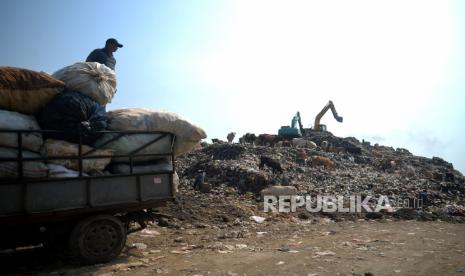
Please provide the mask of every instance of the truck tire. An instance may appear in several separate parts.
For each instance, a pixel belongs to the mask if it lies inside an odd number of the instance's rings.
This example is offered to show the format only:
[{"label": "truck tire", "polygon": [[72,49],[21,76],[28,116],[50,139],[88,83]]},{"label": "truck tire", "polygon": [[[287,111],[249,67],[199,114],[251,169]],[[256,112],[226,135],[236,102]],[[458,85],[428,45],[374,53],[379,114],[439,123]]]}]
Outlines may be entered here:
[{"label": "truck tire", "polygon": [[78,262],[84,264],[92,264],[108,262],[119,255],[123,248],[126,242],[126,229],[123,223],[116,217],[108,215],[98,215],[96,216],[89,217],[79,222],[74,228],[71,233],[69,242],[70,252],[73,259]]}]

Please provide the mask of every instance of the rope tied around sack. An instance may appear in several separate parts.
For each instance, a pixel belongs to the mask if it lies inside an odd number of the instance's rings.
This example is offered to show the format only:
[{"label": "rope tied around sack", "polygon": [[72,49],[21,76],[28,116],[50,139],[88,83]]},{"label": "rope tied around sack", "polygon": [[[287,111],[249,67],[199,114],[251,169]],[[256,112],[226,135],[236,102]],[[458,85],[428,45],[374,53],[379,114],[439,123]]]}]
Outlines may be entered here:
[{"label": "rope tied around sack", "polygon": [[86,74],[90,75],[95,81],[100,83],[101,82],[109,81],[110,79],[104,72],[100,71],[92,70],[82,69],[81,71]]},{"label": "rope tied around sack", "polygon": [[81,68],[77,70],[77,71],[81,73],[90,75],[96,82],[104,82],[109,81],[113,83],[114,82],[110,76],[105,72],[98,67],[94,67],[89,64],[86,64],[88,68]]}]

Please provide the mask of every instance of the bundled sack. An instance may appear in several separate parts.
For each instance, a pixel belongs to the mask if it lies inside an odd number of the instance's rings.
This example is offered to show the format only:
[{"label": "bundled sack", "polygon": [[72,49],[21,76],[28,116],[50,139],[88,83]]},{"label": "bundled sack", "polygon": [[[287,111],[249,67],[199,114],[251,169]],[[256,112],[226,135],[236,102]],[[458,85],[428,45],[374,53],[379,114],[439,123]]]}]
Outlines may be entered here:
[{"label": "bundled sack", "polygon": [[63,91],[65,86],[64,82],[58,80],[43,72],[38,72],[26,69],[11,67],[0,67],[0,108],[3,109],[29,114],[35,114],[51,99],[57,94]]},{"label": "bundled sack", "polygon": [[[11,130],[40,130],[39,125],[36,120],[35,117],[14,112],[10,111],[0,110],[0,129]],[[42,145],[43,141],[41,133],[35,132],[31,133],[26,133],[22,134],[22,148],[28,150],[35,152],[39,152]],[[19,147],[18,135],[15,133],[4,133],[0,132],[0,146],[10,147],[17,148]]]},{"label": "bundled sack", "polygon": [[[116,155],[128,155],[142,146],[147,144],[163,135],[155,134],[125,134],[125,135],[110,143],[105,145],[104,147],[114,150]],[[136,154],[163,154],[170,153],[171,141],[169,136],[165,136],[149,146],[137,152]],[[148,162],[159,159],[164,157],[156,156],[141,156],[132,158],[134,163]],[[118,134],[109,133],[102,136],[95,144],[96,147],[99,147],[111,139],[115,138]],[[128,163],[130,162],[129,157],[114,157],[111,162]]]},{"label": "bundled sack", "polygon": [[[202,129],[173,113],[146,109],[133,108],[131,109],[119,109],[107,112],[109,126],[107,127],[111,130],[128,131],[161,131],[176,134],[175,149],[175,156],[188,152],[198,145],[201,139],[206,138],[206,134]],[[127,135],[105,146],[114,150],[117,155],[129,153],[160,135],[141,134],[137,135]],[[167,153],[170,149],[170,141],[168,136],[151,145],[139,152],[141,154],[150,154]],[[107,134],[97,141],[97,145],[101,144],[111,139],[114,135]],[[138,157],[135,161],[145,161],[159,159],[154,157]],[[126,162],[121,160],[114,160],[120,162]]]},{"label": "bundled sack", "polygon": [[74,143],[79,143],[79,137],[78,132],[80,127],[82,132],[83,144],[92,145],[102,134],[94,132],[105,130],[107,126],[107,118],[105,108],[87,96],[79,92],[66,90],[55,96],[43,109],[39,116],[39,123],[42,129],[64,131],[64,133],[59,133],[47,134],[47,138],[51,138],[61,140],[65,140]]},{"label": "bundled sack", "polygon": [[[140,173],[150,173],[169,172],[173,170],[173,165],[171,161],[165,158],[164,158],[149,164],[137,165],[133,166],[133,173],[139,174]],[[114,174],[130,174],[130,165],[125,163],[115,163],[110,166],[110,172]]]},{"label": "bundled sack", "polygon": [[[35,178],[46,177],[48,173],[48,169],[44,162],[40,161],[23,161],[23,177],[30,178]],[[0,178],[14,178],[18,177],[18,161],[0,161]],[[18,150],[16,149],[0,147],[0,158],[14,158],[18,157]],[[22,151],[22,158],[38,158],[42,157],[39,154],[28,151]]]},{"label": "bundled sack", "polygon": [[53,77],[63,81],[68,89],[78,91],[90,97],[102,105],[105,105],[111,101],[116,91],[116,75],[114,71],[103,64],[95,62],[79,62],[59,70],[53,74]]},{"label": "bundled sack", "polygon": [[[49,164],[47,164],[47,165],[49,172],[48,176],[51,178],[70,178],[79,177],[79,172],[77,171],[71,170],[61,165]],[[87,174],[83,173],[82,175],[84,176],[88,176]]]},{"label": "bundled sack", "polygon": [[[114,151],[110,149],[100,149],[93,152],[88,155],[84,155],[94,149],[83,144],[82,149],[82,154],[83,158],[82,167],[83,165],[82,172],[89,172],[93,170],[104,170],[107,165],[111,162],[111,157]],[[47,139],[44,144],[42,154],[48,158],[57,157],[63,157],[72,156],[77,157],[79,153],[79,145],[70,143],[65,141],[51,139]],[[47,162],[53,164],[61,165],[69,169],[79,171],[79,159],[58,159],[54,160],[52,159]],[[111,156],[106,158],[98,158],[84,159],[88,156]]]}]

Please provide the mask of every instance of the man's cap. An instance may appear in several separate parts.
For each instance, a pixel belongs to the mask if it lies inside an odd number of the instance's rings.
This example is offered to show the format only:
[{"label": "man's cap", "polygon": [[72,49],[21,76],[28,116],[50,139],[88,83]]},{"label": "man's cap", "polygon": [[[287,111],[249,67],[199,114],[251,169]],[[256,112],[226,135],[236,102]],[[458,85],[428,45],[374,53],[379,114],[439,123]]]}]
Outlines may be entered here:
[{"label": "man's cap", "polygon": [[109,38],[108,40],[107,38],[106,45],[111,44],[117,45],[120,49],[121,48],[124,46],[118,42],[115,38]]}]

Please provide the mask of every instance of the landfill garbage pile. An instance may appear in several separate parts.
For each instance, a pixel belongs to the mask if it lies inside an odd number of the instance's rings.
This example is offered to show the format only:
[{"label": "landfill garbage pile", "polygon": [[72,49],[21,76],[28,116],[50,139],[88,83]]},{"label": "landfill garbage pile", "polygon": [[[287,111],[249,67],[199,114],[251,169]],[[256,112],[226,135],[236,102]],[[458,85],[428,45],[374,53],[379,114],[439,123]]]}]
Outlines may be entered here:
[{"label": "landfill garbage pile", "polygon": [[[449,163],[438,157],[428,158],[413,155],[407,149],[387,147],[358,140],[352,137],[344,138],[337,137],[328,132],[309,132],[305,138],[316,143],[318,147],[314,149],[306,148],[258,146],[250,144],[241,144],[215,143],[206,145],[201,149],[182,156],[176,160],[176,168],[180,176],[180,191],[177,202],[164,212],[170,213],[171,221],[193,223],[200,221],[232,221],[244,219],[257,214],[272,219],[287,217],[307,219],[317,216],[325,216],[334,219],[409,219],[428,220],[465,221],[465,177]],[[422,199],[422,207],[397,205],[378,213],[347,214],[337,213],[310,213],[304,209],[290,214],[263,212],[262,192],[274,186],[285,186],[297,189],[297,195],[338,195],[343,196],[360,195],[362,199],[368,196],[378,199],[381,195],[389,197],[390,202],[401,199],[411,203],[418,199]],[[284,173],[273,172],[272,166],[260,166],[262,156],[279,161]],[[205,172],[205,182],[209,189],[200,192],[194,190],[194,180],[201,172]],[[370,199],[369,204],[375,203]]]}]

